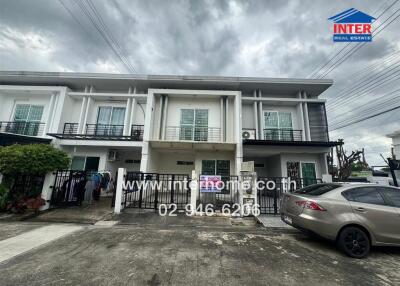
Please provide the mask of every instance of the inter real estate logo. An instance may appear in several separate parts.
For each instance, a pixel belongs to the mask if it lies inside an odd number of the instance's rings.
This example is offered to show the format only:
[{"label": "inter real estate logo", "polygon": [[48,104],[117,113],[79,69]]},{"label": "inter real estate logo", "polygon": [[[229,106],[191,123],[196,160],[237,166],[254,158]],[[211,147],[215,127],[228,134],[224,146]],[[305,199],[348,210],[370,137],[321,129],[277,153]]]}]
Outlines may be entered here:
[{"label": "inter real estate logo", "polygon": [[371,24],[375,19],[375,18],[360,11],[356,9],[352,8],[327,19],[334,21],[333,32],[334,30],[333,39],[334,42],[372,42]]}]

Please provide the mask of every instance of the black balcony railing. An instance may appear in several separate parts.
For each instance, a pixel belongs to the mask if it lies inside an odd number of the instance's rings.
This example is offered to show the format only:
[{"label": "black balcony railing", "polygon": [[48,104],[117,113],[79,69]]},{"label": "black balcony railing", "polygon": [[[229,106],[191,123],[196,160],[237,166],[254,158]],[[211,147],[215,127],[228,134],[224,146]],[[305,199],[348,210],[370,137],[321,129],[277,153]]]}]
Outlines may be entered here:
[{"label": "black balcony railing", "polygon": [[284,129],[275,129],[271,128],[269,129],[265,129],[263,130],[263,134],[264,140],[277,141],[302,141],[302,130]]},{"label": "black balcony railing", "polygon": [[144,125],[131,125],[130,135],[124,135],[124,125],[98,124],[86,124],[84,132],[78,132],[78,123],[64,123],[63,134],[48,134],[60,139],[92,140],[119,140],[142,141],[143,137]]},{"label": "black balcony railing", "polygon": [[15,134],[31,136],[42,136],[43,134],[45,124],[40,122],[33,122],[11,121],[1,121],[0,124],[0,132],[12,133]]},{"label": "black balcony railing", "polygon": [[184,126],[167,126],[166,129],[166,140],[181,141],[191,141],[214,142],[221,142],[221,135],[220,128],[210,127],[206,127]]}]

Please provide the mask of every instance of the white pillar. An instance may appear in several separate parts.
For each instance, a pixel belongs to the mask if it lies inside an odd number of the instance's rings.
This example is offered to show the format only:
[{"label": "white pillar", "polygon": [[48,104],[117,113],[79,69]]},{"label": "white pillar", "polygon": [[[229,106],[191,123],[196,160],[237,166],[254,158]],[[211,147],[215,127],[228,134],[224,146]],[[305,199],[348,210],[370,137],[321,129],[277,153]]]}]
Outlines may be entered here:
[{"label": "white pillar", "polygon": [[[302,141],[306,141],[306,137],[305,122],[303,106],[303,104],[301,101],[298,105],[299,109],[299,113],[301,126],[302,130]],[[298,94],[298,98],[300,99],[302,98],[301,91],[299,91]]]},{"label": "white pillar", "polygon": [[195,170],[192,170],[192,182],[190,183],[191,189],[191,195],[190,202],[192,210],[195,211],[197,206],[197,197],[199,189],[199,184],[197,174]]},{"label": "white pillar", "polygon": [[85,115],[87,102],[87,98],[86,96],[82,98],[82,101],[80,113],[78,124],[78,126],[77,133],[80,134],[82,133],[83,127],[83,123]]},{"label": "white pillar", "polygon": [[161,127],[162,129],[162,135],[161,139],[164,140],[165,140],[166,133],[166,129],[167,127],[166,123],[168,116],[168,102],[169,98],[168,95],[165,95],[164,107],[163,116],[163,123]]},{"label": "white pillar", "polygon": [[132,98],[128,98],[126,103],[126,107],[124,120],[124,124],[123,135],[126,136],[130,135],[130,130],[129,132],[130,126],[130,117],[131,112]]},{"label": "white pillar", "polygon": [[220,101],[220,141],[223,142],[224,140],[224,122],[225,124],[224,117],[224,97],[221,96]]},{"label": "white pillar", "polygon": [[235,157],[236,171],[236,175],[240,175],[241,163],[242,165],[243,158],[243,154],[241,134],[242,126],[242,107],[241,92],[237,92],[239,93],[235,96],[235,123],[234,121],[235,131],[236,154]]},{"label": "white pillar", "polygon": [[[311,141],[310,129],[309,122],[308,107],[307,102],[305,102],[303,103],[304,115],[305,129],[306,137],[306,141]],[[304,99],[308,98],[307,97],[306,92],[303,91]]]},{"label": "white pillar", "polygon": [[43,136],[45,136],[49,131],[50,126],[54,109],[54,105],[56,94],[54,93],[52,93],[50,100],[48,111],[48,113],[47,118],[45,123],[44,132]]},{"label": "white pillar", "polygon": [[[259,135],[259,131],[258,116],[257,101],[254,101],[253,106],[254,119],[255,125],[255,139],[260,139]],[[257,90],[254,90],[254,96],[256,99],[257,95]]]},{"label": "white pillar", "polygon": [[[259,130],[259,139],[264,139],[263,128],[264,124],[263,123],[263,104],[261,100],[259,101],[258,106],[259,107],[258,110]],[[261,90],[258,91],[259,95],[260,100],[261,98],[262,97]]]},{"label": "white pillar", "polygon": [[46,174],[42,190],[41,196],[45,201],[45,205],[44,205],[40,208],[40,212],[41,211],[49,209],[50,205],[50,202],[53,190],[52,187],[54,184],[55,179],[55,175],[53,173],[49,173],[47,174]]},{"label": "white pillar", "polygon": [[115,214],[119,214],[121,212],[122,206],[123,189],[124,177],[126,173],[126,169],[124,168],[118,168],[117,184],[116,189],[115,201],[114,212]]},{"label": "white pillar", "polygon": [[230,142],[230,140],[229,136],[228,131],[230,131],[230,127],[229,129],[228,125],[230,121],[228,120],[229,112],[229,99],[227,96],[225,99],[225,125],[224,132],[225,130],[224,142]]},{"label": "white pillar", "polygon": [[91,102],[92,101],[92,97],[90,95],[87,100],[86,108],[84,118],[82,125],[82,134],[85,134],[86,132],[86,126],[88,118],[89,111]]}]

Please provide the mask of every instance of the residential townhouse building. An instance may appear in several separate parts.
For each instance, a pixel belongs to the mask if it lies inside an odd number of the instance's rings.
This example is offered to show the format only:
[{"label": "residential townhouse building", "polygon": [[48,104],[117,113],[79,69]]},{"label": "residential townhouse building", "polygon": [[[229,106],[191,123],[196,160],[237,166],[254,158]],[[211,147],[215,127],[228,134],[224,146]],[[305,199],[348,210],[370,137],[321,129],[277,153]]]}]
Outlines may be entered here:
[{"label": "residential townhouse building", "polygon": [[400,130],[399,130],[397,131],[396,131],[387,135],[387,137],[391,138],[392,140],[392,156],[397,159],[399,159],[400,157]]},{"label": "residential townhouse building", "polygon": [[242,161],[253,161],[258,177],[287,177],[298,178],[304,184],[309,184],[328,175],[327,155],[337,143],[329,140],[328,127],[325,109],[325,100],[318,97],[334,83],[325,79],[285,79],[238,77],[186,76],[153,76],[71,73],[14,72],[0,72],[0,131],[3,136],[18,136],[22,138],[47,140],[70,155],[72,160],[71,168],[92,171],[106,170],[114,174],[121,166],[130,172],[169,174],[191,174],[193,169],[198,174],[229,176],[240,175]]}]

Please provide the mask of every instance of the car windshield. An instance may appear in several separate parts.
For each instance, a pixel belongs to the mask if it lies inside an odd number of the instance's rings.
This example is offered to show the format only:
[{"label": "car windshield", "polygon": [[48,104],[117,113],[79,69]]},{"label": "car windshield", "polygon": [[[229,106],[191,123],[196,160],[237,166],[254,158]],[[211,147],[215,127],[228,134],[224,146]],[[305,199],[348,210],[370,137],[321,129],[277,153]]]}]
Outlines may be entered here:
[{"label": "car windshield", "polygon": [[299,194],[304,194],[312,196],[319,196],[324,194],[335,189],[340,187],[342,185],[336,184],[317,184],[309,186],[308,186],[298,190],[294,191],[294,193]]}]

